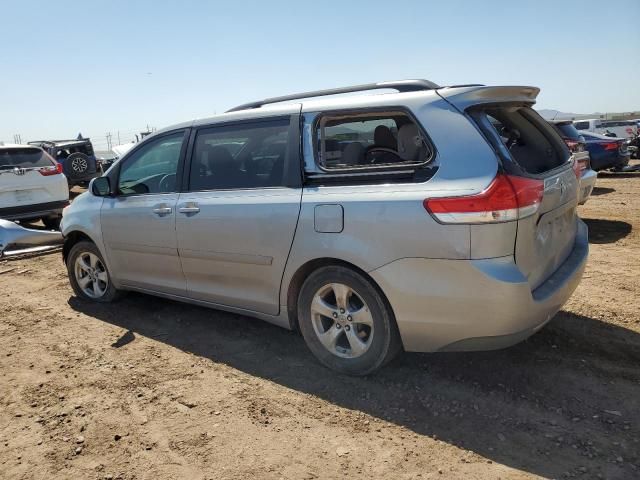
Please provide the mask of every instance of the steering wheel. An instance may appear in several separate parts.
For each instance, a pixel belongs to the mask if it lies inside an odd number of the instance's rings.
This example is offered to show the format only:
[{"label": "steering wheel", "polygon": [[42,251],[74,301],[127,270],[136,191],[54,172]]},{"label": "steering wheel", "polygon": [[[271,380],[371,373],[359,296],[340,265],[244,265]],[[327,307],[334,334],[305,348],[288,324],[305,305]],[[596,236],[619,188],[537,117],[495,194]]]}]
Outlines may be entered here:
[{"label": "steering wheel", "polygon": [[393,155],[401,161],[403,160],[397,151],[393,149],[385,147],[381,147],[373,145],[366,148],[364,156],[365,158],[365,163],[372,163],[370,164],[376,163],[375,155],[378,153],[387,153]]},{"label": "steering wheel", "polygon": [[160,192],[168,192],[172,191],[175,184],[175,179],[176,175],[174,174],[165,174],[160,180],[158,184],[158,189],[159,187]]}]

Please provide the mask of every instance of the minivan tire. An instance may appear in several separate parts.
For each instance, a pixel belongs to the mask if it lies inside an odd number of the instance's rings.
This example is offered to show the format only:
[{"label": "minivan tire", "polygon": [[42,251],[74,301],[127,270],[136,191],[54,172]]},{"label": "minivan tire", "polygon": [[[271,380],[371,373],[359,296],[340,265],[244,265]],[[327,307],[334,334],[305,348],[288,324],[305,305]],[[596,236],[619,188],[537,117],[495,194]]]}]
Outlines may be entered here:
[{"label": "minivan tire", "polygon": [[[122,292],[115,288],[103,257],[96,245],[89,241],[81,241],[72,246],[67,259],[66,264],[71,286],[74,292],[79,298],[90,301],[102,303],[109,303],[119,298]],[[76,261],[83,255],[94,255],[99,261],[100,271],[106,273],[107,284],[104,293],[98,296],[91,296],[86,293],[80,285],[77,277],[76,268]]]},{"label": "minivan tire", "polygon": [[[318,269],[309,275],[303,284],[298,297],[298,320],[300,330],[307,345],[317,359],[326,366],[341,373],[358,376],[370,374],[389,362],[403,348],[393,313],[385,298],[373,282],[357,271],[344,266],[326,266]],[[357,298],[363,302],[369,313],[372,324],[370,344],[364,353],[354,358],[345,358],[336,353],[332,353],[320,340],[316,325],[312,311],[312,303],[318,294],[331,285],[347,286]],[[326,331],[335,327],[349,330],[350,323],[343,318],[334,320],[322,314],[321,319],[322,324],[332,324]],[[347,343],[346,331],[340,334],[346,336],[342,341]],[[337,327],[339,321],[344,322],[345,326]]]}]

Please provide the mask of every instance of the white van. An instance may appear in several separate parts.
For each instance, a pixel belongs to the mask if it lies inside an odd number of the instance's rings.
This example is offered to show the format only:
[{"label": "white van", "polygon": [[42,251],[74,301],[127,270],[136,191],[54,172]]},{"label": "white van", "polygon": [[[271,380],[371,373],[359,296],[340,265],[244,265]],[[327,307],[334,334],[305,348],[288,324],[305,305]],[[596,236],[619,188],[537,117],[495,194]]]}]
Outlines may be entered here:
[{"label": "white van", "polygon": [[595,133],[602,134],[613,133],[616,137],[623,138],[630,138],[636,135],[638,131],[638,125],[636,121],[630,120],[611,120],[589,119],[577,120],[573,122],[577,130],[594,132]]}]

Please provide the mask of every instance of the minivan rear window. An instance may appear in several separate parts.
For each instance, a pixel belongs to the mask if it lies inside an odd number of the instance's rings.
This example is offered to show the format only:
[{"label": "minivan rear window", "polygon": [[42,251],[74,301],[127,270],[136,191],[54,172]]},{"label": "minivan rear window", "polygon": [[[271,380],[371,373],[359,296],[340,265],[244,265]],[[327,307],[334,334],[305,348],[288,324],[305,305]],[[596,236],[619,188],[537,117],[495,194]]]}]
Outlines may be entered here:
[{"label": "minivan rear window", "polygon": [[542,117],[529,107],[523,106],[500,105],[498,106],[482,107],[469,112],[476,121],[501,158],[506,169],[515,168],[534,175],[541,174],[567,164],[570,158],[570,154],[564,142],[557,132]]},{"label": "minivan rear window", "polygon": [[577,122],[574,122],[574,126],[579,130],[588,130],[589,128],[589,122],[587,121],[581,121]]},{"label": "minivan rear window", "polygon": [[37,168],[51,166],[52,162],[49,156],[39,148],[25,147],[27,148],[0,148],[0,169],[16,168]]}]

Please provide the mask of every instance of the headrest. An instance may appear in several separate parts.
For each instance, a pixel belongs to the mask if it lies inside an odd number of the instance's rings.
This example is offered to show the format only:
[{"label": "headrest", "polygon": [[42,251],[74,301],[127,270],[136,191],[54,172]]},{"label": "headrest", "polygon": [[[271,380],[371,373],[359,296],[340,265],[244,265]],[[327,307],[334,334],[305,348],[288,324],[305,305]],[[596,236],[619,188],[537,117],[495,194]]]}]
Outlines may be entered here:
[{"label": "headrest", "polygon": [[418,156],[424,144],[418,128],[415,124],[411,123],[412,124],[406,124],[401,127],[398,132],[398,152],[401,158],[406,161],[414,161],[418,160]]},{"label": "headrest", "polygon": [[356,165],[360,164],[364,162],[364,148],[362,144],[358,142],[352,142],[346,146],[342,154],[341,164],[342,163],[349,165]]},{"label": "headrest", "polygon": [[374,133],[374,144],[377,146],[388,148],[396,150],[397,146],[397,142],[392,132],[388,127],[383,125],[380,125],[375,128]]},{"label": "headrest", "polygon": [[234,159],[230,152],[225,148],[221,146],[213,146],[208,148],[207,149],[207,159],[209,166],[215,169],[226,168],[224,167],[233,166],[235,163]]}]

